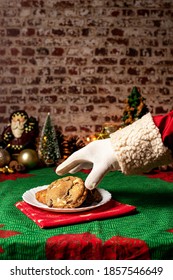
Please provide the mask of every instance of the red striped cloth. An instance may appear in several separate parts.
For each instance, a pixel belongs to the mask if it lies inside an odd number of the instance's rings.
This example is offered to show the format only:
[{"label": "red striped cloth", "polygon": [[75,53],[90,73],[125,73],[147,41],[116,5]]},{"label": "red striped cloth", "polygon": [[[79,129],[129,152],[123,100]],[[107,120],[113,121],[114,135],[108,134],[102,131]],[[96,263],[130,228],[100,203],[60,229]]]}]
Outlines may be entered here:
[{"label": "red striped cloth", "polygon": [[52,212],[43,210],[30,205],[23,201],[16,203],[16,207],[21,211],[29,218],[35,222],[39,227],[44,228],[57,227],[84,222],[104,219],[117,217],[125,215],[128,215],[132,213],[136,210],[136,207],[131,205],[125,204],[123,204],[112,199],[110,201],[103,205],[98,207],[91,210],[80,212],[66,213]]}]

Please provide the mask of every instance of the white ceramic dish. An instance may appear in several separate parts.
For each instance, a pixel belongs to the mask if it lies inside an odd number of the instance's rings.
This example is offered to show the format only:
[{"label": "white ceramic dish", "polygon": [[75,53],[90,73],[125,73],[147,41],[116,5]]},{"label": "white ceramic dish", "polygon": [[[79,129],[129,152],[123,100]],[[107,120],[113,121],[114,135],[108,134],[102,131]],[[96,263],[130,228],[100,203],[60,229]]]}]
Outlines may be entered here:
[{"label": "white ceramic dish", "polygon": [[35,188],[33,188],[25,192],[22,197],[25,202],[31,205],[41,209],[44,210],[54,212],[69,213],[86,211],[90,210],[105,204],[106,203],[111,199],[111,194],[106,190],[97,188],[100,193],[102,197],[102,199],[99,203],[95,203],[90,206],[86,207],[70,208],[58,208],[48,207],[47,205],[43,204],[36,200],[35,196],[36,192],[47,188],[48,186],[49,185],[45,185],[43,186],[39,186]]}]

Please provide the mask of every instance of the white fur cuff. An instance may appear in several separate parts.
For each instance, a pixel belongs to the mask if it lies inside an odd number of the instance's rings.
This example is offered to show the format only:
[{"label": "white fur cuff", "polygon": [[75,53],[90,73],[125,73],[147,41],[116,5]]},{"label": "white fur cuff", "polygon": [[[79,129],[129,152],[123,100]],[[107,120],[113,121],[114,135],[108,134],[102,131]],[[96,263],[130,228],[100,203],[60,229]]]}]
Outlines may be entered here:
[{"label": "white fur cuff", "polygon": [[124,128],[117,131],[110,136],[112,145],[117,157],[118,162],[122,172],[126,174],[138,174],[143,172],[147,172],[152,169],[159,166],[163,165],[168,164],[173,161],[172,157],[171,152],[168,148],[163,145],[162,139],[159,130],[154,123],[150,112],[140,119],[136,121],[130,125]]}]

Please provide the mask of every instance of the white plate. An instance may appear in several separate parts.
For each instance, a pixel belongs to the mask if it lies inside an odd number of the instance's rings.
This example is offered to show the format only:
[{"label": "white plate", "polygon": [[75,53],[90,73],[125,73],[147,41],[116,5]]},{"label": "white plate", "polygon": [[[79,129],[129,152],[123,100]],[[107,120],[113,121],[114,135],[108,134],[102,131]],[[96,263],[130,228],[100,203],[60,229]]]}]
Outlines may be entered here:
[{"label": "white plate", "polygon": [[34,188],[33,188],[25,192],[22,197],[25,202],[31,205],[41,209],[54,212],[58,212],[67,213],[76,212],[87,211],[93,209],[102,205],[106,203],[111,199],[111,194],[106,190],[97,188],[100,193],[102,197],[102,200],[98,203],[96,203],[88,207],[68,208],[58,208],[48,207],[48,206],[37,201],[35,197],[36,192],[47,188],[49,186],[47,185],[43,185],[45,186],[41,186]]}]

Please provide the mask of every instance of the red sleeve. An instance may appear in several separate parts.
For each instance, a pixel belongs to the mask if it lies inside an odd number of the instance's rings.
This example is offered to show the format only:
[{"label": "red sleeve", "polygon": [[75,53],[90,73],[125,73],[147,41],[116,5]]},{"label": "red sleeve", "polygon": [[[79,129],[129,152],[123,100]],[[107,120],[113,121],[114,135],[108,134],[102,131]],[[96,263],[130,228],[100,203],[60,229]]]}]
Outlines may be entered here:
[{"label": "red sleeve", "polygon": [[158,128],[161,134],[162,140],[165,146],[168,147],[173,153],[173,111],[172,111],[168,113],[169,114],[155,116],[154,115],[153,120],[155,124]]}]

